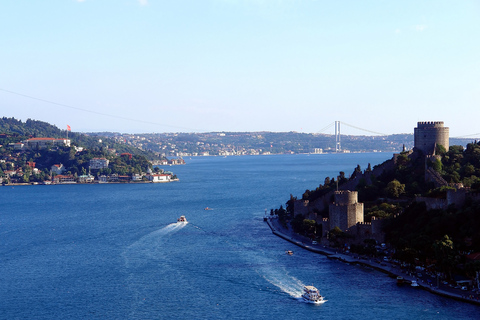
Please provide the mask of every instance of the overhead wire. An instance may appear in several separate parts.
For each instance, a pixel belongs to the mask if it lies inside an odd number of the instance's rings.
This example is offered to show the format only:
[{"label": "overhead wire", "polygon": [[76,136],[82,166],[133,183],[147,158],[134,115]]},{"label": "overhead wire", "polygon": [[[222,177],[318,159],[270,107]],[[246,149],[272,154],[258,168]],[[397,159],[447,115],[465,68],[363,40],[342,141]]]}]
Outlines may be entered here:
[{"label": "overhead wire", "polygon": [[69,105],[48,100],[40,98],[35,97],[28,95],[1,88],[0,87],[0,91],[6,92],[12,94],[39,101],[46,103],[55,105],[66,108],[77,110],[84,112],[95,114],[118,119],[130,121],[141,123],[161,126],[174,128],[190,130],[200,132],[205,132],[208,130],[203,130],[171,125],[142,120],[125,117],[100,112],[86,109]]}]

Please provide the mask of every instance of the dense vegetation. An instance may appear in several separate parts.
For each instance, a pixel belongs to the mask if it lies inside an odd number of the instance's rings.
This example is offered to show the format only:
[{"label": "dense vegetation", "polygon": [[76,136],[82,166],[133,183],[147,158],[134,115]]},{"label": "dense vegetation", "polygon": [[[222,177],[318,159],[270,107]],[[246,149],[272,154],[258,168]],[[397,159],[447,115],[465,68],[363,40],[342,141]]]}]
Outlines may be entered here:
[{"label": "dense vegetation", "polygon": [[[66,138],[67,134],[67,130],[62,130],[57,127],[45,122],[28,119],[24,122],[13,118],[4,117],[0,119],[0,134],[3,134],[0,144],[7,144],[12,142],[16,142],[30,138],[38,137],[61,138]],[[114,149],[118,153],[131,153],[135,155],[141,155],[151,160],[158,159],[154,152],[142,150],[133,146],[117,142],[116,140],[100,135],[87,135],[82,133],[72,132],[68,132],[68,138],[72,140],[72,145],[80,146],[89,149]]]},{"label": "dense vegetation", "polygon": [[[386,240],[394,250],[394,257],[406,262],[427,264],[434,263],[439,271],[450,277],[457,272],[472,277],[476,271],[480,271],[480,262],[470,262],[464,257],[469,253],[480,252],[480,201],[477,195],[480,191],[480,143],[475,142],[467,144],[466,148],[460,146],[451,146],[447,152],[441,145],[436,150],[437,158],[426,159],[420,152],[409,153],[405,152],[399,155],[393,168],[376,177],[370,176],[369,184],[362,178],[356,189],[359,195],[359,202],[363,202],[365,207],[365,221],[370,221],[372,216],[384,219],[384,229]],[[449,206],[443,209],[427,210],[426,203],[415,201],[416,196],[445,199],[447,190],[463,186],[469,188],[465,202],[462,207]],[[291,220],[291,225],[295,231],[310,236],[319,226],[312,220],[306,219],[300,215],[294,217],[289,209],[295,198],[291,197],[287,204],[287,210],[277,212],[280,218]],[[325,183],[314,190],[307,190],[301,199],[313,201],[335,189],[337,181],[340,185],[348,181],[342,171],[336,180],[332,178],[326,178]],[[433,182],[426,181],[425,176],[426,167],[434,170],[449,184],[436,188]],[[361,253],[374,252],[372,244],[367,242],[362,245],[352,246],[352,250]],[[328,238],[332,241],[348,236],[339,230],[330,230]],[[362,171],[357,166],[350,179]],[[322,216],[327,216],[329,212],[324,212]]]},{"label": "dense vegetation", "polygon": [[[66,132],[41,121],[28,120],[24,123],[12,118],[2,118],[0,124],[0,177],[5,177],[5,170],[15,170],[18,174],[11,177],[11,181],[24,183],[29,182],[41,182],[52,178],[51,167],[56,164],[62,164],[66,170],[65,174],[76,176],[91,174],[109,174],[128,175],[145,172],[152,169],[152,165],[149,161],[144,152],[133,147],[125,145],[118,145],[107,139],[101,142],[94,138],[74,133],[68,134],[72,141],[71,147],[64,146],[60,147],[28,149],[16,150],[11,144],[33,137],[65,138]],[[94,158],[107,158],[110,162],[108,168],[89,172],[89,161]],[[118,147],[115,154],[108,146],[109,142],[114,147]],[[120,151],[125,153],[119,156],[115,155]],[[127,154],[123,151],[132,151]]]}]

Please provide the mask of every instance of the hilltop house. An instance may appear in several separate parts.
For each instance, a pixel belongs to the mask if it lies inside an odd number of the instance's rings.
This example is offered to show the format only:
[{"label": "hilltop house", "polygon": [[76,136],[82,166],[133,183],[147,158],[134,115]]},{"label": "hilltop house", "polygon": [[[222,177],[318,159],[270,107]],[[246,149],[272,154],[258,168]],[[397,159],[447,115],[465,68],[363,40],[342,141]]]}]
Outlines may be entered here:
[{"label": "hilltop house", "polygon": [[109,162],[109,160],[105,158],[92,158],[89,163],[90,169],[96,170],[101,169],[108,168]]},{"label": "hilltop house", "polygon": [[59,175],[60,175],[66,171],[65,167],[61,163],[59,164],[55,164],[51,166],[51,169],[52,173]]},{"label": "hilltop house", "polygon": [[18,148],[23,148],[24,147],[33,149],[38,148],[46,148],[52,146],[65,146],[70,147],[71,141],[72,140],[66,139],[44,138],[33,138],[22,141],[23,145],[23,146],[17,145],[15,146],[16,150]]}]

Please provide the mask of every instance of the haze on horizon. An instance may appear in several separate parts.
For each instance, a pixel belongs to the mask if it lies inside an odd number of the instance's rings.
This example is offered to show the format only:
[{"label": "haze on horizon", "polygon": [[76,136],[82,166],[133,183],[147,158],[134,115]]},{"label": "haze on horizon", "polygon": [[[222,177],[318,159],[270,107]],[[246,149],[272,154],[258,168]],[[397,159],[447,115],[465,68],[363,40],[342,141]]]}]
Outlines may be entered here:
[{"label": "haze on horizon", "polygon": [[[337,120],[376,132],[388,134],[412,132],[418,121],[444,121],[452,137],[478,134],[480,90],[480,4],[477,0],[453,1],[386,1],[378,0],[356,1],[275,0],[189,0],[181,1],[149,0],[59,0],[36,1],[19,0],[0,3],[0,96],[1,116],[45,121],[64,129],[70,124],[73,131],[86,132],[108,131],[128,133],[173,132],[264,131],[283,132],[294,131],[316,133]],[[343,126],[344,134],[367,134]]]}]

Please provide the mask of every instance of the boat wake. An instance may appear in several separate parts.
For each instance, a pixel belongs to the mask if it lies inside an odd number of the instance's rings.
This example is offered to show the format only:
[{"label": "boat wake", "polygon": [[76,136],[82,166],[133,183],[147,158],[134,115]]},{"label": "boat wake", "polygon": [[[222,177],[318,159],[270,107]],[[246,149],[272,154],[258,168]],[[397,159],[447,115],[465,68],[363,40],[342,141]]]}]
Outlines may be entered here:
[{"label": "boat wake", "polygon": [[[304,285],[300,280],[289,274],[285,266],[278,258],[278,256],[270,256],[256,245],[247,245],[239,241],[237,242],[232,242],[231,244],[243,258],[260,277],[275,287],[275,291],[278,289],[295,299],[301,298],[303,291]],[[259,286],[264,286],[264,284],[259,284]]]},{"label": "boat wake", "polygon": [[267,267],[263,268],[260,268],[257,272],[259,275],[271,284],[275,286],[292,297],[296,299],[301,299],[302,291],[304,285],[301,281],[294,277],[289,275],[285,269],[275,269]]},{"label": "boat wake", "polygon": [[125,264],[127,268],[134,267],[139,265],[145,263],[145,260],[160,260],[163,256],[160,251],[162,250],[161,244],[167,241],[171,235],[177,232],[186,226],[189,222],[183,222],[181,223],[172,223],[162,228],[144,236],[126,248],[122,255],[125,260]]}]

